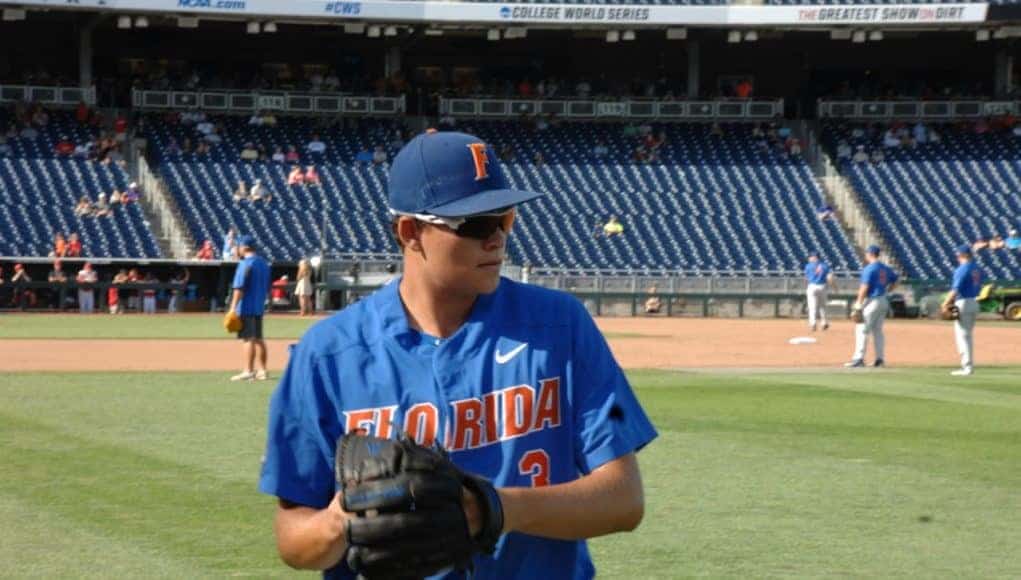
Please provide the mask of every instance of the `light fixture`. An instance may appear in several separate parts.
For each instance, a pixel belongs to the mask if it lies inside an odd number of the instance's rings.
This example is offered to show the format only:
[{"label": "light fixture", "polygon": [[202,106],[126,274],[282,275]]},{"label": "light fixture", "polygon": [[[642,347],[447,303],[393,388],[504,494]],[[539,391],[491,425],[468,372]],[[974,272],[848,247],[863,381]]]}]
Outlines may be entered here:
[{"label": "light fixture", "polygon": [[620,32],[616,30],[608,30],[605,39],[607,43],[617,43],[620,39]]},{"label": "light fixture", "polygon": [[384,30],[384,35],[388,37],[393,37],[397,36],[398,31],[396,26],[387,26]]},{"label": "light fixture", "polygon": [[522,39],[527,37],[527,28],[523,27],[510,27],[505,30],[503,34],[503,39]]},{"label": "light fixture", "polygon": [[744,41],[749,42],[756,42],[758,39],[758,35],[756,30],[750,30],[745,33],[744,37]]},{"label": "light fixture", "polygon": [[117,25],[118,29],[132,29],[132,23],[131,16],[123,15],[118,17],[117,21]]},{"label": "light fixture", "polygon": [[728,34],[727,39],[728,43],[740,43],[742,38],[741,32],[737,30],[731,30]]},{"label": "light fixture", "polygon": [[277,24],[271,21],[263,24],[262,29],[263,33],[275,33],[278,31]]},{"label": "light fixture", "polygon": [[993,39],[1001,40],[1009,37],[1009,34],[1006,28],[1001,28],[996,29],[993,33]]},{"label": "light fixture", "polygon": [[27,12],[23,9],[13,8],[5,8],[3,10],[2,17],[3,21],[11,22],[12,21],[21,21],[26,19]]},{"label": "light fixture", "polygon": [[146,16],[140,16],[135,19],[134,24],[135,28],[148,28],[149,22]]},{"label": "light fixture", "polygon": [[487,30],[486,37],[488,41],[499,41],[501,37],[500,30],[496,28],[492,28]]},{"label": "light fixture", "polygon": [[636,37],[636,34],[634,30],[624,30],[621,35],[621,39],[625,41],[634,41]]},{"label": "light fixture", "polygon": [[852,42],[857,43],[864,43],[866,40],[866,35],[865,31],[861,30],[853,31],[852,38]]},{"label": "light fixture", "polygon": [[178,27],[183,28],[192,28],[190,29],[198,28],[199,24],[199,17],[178,16],[177,21]]},{"label": "light fixture", "polygon": [[869,33],[868,39],[875,42],[882,41],[884,36],[882,30],[874,30]]},{"label": "light fixture", "polygon": [[344,32],[348,34],[359,34],[357,35],[365,34],[366,29],[366,25],[363,23],[344,23]]},{"label": "light fixture", "polygon": [[248,34],[260,34],[260,26],[259,22],[255,21],[249,21],[246,25],[246,30]]},{"label": "light fixture", "polygon": [[845,28],[841,28],[839,29],[834,29],[830,31],[830,36],[831,40],[851,40],[852,36],[852,30]]},{"label": "light fixture", "polygon": [[976,41],[981,42],[985,42],[990,40],[991,34],[988,29],[977,29],[975,36]]},{"label": "light fixture", "polygon": [[380,38],[382,31],[380,26],[369,26],[367,29],[367,36],[371,38]]},{"label": "light fixture", "polygon": [[687,28],[667,28],[666,33],[666,38],[669,40],[683,40],[687,38]]},{"label": "light fixture", "polygon": [[425,36],[442,36],[445,32],[441,29],[433,28],[426,28],[424,32]]}]

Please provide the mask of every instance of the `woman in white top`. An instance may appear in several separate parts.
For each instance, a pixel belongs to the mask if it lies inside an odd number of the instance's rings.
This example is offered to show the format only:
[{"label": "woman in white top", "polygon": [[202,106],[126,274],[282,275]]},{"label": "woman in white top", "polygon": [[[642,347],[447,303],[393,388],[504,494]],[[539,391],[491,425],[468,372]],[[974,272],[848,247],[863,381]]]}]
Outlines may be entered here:
[{"label": "woman in white top", "polygon": [[299,297],[300,315],[304,317],[312,314],[312,302],[311,298],[313,293],[312,272],[308,260],[302,259],[299,263],[295,293]]}]

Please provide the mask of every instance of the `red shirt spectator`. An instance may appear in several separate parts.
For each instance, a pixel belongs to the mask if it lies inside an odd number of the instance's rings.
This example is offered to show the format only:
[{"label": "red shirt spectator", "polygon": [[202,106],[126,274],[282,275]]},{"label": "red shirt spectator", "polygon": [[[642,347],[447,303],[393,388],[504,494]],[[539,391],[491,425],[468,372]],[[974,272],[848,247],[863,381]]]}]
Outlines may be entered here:
[{"label": "red shirt spectator", "polygon": [[533,92],[533,87],[531,83],[525,78],[518,86],[518,90],[519,96],[524,97],[528,97],[532,96]]},{"label": "red shirt spectator", "polygon": [[312,185],[320,185],[321,183],[320,178],[314,165],[307,166],[307,170],[304,177],[305,183]]},{"label": "red shirt spectator", "polygon": [[67,244],[66,257],[80,257],[82,253],[82,244],[79,237],[76,233],[71,233]]},{"label": "red shirt spectator", "polygon": [[271,299],[273,303],[287,303],[287,293],[286,286],[289,281],[288,275],[285,275],[274,281],[271,286]]},{"label": "red shirt spectator", "polygon": [[735,93],[738,98],[747,99],[752,96],[753,86],[749,79],[744,79],[738,83],[735,87]]},{"label": "red shirt spectator", "polygon": [[90,112],[88,106],[84,102],[80,102],[76,110],[76,119],[79,124],[84,125],[88,123],[90,116]]},{"label": "red shirt spectator", "polygon": [[122,115],[115,120],[114,129],[115,133],[119,134],[126,133],[128,126],[128,122],[126,118]]},{"label": "red shirt spectator", "polygon": [[206,240],[196,254],[195,259],[200,260],[213,260],[214,258],[213,246],[211,240]]},{"label": "red shirt spectator", "polygon": [[68,249],[66,241],[62,233],[56,233],[54,240],[54,247],[53,252],[55,257],[59,258],[65,256]]},{"label": "red shirt spectator", "polygon": [[300,166],[293,166],[288,176],[287,183],[289,185],[298,185],[304,183],[305,177],[301,170]]},{"label": "red shirt spectator", "polygon": [[73,143],[65,136],[62,136],[60,141],[57,144],[55,148],[55,153],[59,155],[69,156],[73,154],[75,147]]}]

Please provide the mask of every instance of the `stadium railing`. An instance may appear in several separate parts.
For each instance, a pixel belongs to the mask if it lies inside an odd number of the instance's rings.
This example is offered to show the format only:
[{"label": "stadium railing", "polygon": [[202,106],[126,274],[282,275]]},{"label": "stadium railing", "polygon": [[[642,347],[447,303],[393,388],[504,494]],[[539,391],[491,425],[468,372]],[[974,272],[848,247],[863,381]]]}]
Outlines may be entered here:
[{"label": "stadium railing", "polygon": [[1015,114],[1021,110],[1021,101],[1001,101],[970,99],[964,100],[938,100],[932,101],[910,100],[843,100],[821,99],[817,103],[817,111],[819,118],[834,118],[867,120],[904,119],[941,119],[978,118],[1008,114]]},{"label": "stadium railing", "polygon": [[131,99],[136,110],[200,109],[212,112],[240,112],[271,111],[306,115],[319,114],[372,115],[376,116],[400,114],[405,112],[405,96],[383,97],[329,93],[271,91],[228,91],[220,90],[198,91],[175,91],[133,90]]},{"label": "stadium railing", "polygon": [[16,85],[4,84],[0,86],[0,103],[15,103],[19,102],[34,103],[55,106],[75,106],[82,102],[93,106],[96,102],[96,87],[83,88],[77,87]]},{"label": "stadium railing", "polygon": [[661,120],[711,120],[719,118],[732,119],[771,119],[784,114],[784,99],[685,101],[627,100],[610,101],[595,99],[570,99],[560,100],[477,98],[440,98],[440,112],[456,117],[477,117],[504,118],[525,115],[554,115],[559,118],[591,119],[596,118],[621,118]]}]

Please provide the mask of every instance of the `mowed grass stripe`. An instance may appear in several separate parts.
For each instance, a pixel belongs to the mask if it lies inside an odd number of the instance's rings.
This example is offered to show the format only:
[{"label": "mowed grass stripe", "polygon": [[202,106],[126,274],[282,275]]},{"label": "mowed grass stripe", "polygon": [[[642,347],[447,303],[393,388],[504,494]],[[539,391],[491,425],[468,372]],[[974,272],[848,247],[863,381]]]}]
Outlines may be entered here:
[{"label": "mowed grass stripe", "polygon": [[[227,334],[222,327],[222,314],[206,314],[167,315],[163,314],[151,315],[130,314],[114,316],[100,314],[89,316],[74,314],[0,314],[0,339],[234,339],[233,335]],[[264,323],[265,338],[297,339],[319,318],[302,318],[291,315],[270,315],[266,316]]]},{"label": "mowed grass stripe", "polygon": [[[121,446],[102,444],[68,435],[36,422],[2,413],[0,417],[0,437],[5,441],[4,466],[14,477],[0,479],[0,494],[21,499],[22,505],[54,514],[83,528],[96,530],[99,534],[158,553],[191,568],[221,575],[247,569],[267,570],[276,568],[277,559],[271,533],[272,502],[254,492],[254,477],[245,484],[213,478],[206,472],[141,453],[126,444]],[[76,562],[86,570],[94,567],[87,562]]]}]

